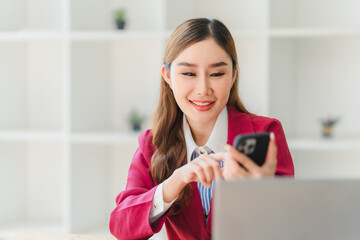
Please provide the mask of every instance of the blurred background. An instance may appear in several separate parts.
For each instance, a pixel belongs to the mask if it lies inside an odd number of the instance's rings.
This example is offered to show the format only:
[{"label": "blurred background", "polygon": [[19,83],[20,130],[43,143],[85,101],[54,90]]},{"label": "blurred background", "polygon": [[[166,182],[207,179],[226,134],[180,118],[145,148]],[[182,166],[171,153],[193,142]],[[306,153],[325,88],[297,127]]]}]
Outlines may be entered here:
[{"label": "blurred background", "polygon": [[152,114],[157,103],[162,58],[167,39],[175,26],[190,18],[198,17],[217,18],[228,26],[236,42],[240,69],[240,95],[245,104],[253,113],[277,118],[282,122],[294,161],[297,178],[356,178],[360,176],[360,0],[182,0],[0,0],[0,239],[4,239],[25,231],[64,232],[108,235],[108,216],[115,205],[115,197],[125,186],[130,161],[136,149],[139,124],[142,130],[150,127]]}]

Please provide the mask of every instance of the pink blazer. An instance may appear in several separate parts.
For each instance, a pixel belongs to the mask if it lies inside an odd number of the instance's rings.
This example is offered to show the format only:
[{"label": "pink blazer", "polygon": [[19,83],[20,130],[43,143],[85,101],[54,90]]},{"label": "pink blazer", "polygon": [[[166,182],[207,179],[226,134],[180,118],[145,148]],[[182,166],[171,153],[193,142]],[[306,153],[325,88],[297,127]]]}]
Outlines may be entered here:
[{"label": "pink blazer", "polygon": [[[161,218],[150,226],[149,220],[150,212],[152,205],[152,201],[157,185],[153,184],[150,174],[150,170],[151,158],[156,149],[152,144],[152,134],[150,129],[139,136],[139,147],[132,160],[128,174],[126,189],[119,194],[116,199],[117,206],[111,213],[109,226],[112,234],[118,239],[147,239],[156,233],[160,231],[165,222],[168,239],[211,239],[211,207],[207,226],[205,223],[200,197],[197,187],[196,182],[191,183],[194,189],[192,197],[188,206],[180,213],[169,217],[169,211]],[[241,113],[228,106],[228,136],[227,143],[231,145],[237,134],[251,133],[265,131],[274,132],[278,149],[278,162],[276,172],[277,174],[294,176],[294,168],[292,160],[281,124],[278,120],[270,118]]]}]

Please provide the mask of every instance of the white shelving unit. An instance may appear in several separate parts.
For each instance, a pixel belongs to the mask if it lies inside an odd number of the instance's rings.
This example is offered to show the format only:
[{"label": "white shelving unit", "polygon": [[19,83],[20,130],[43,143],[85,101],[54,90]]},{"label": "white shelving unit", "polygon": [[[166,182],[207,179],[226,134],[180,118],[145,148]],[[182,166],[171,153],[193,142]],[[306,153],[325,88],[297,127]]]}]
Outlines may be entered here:
[{"label": "white shelving unit", "polygon": [[[360,85],[360,2],[355,0],[226,0],[221,2],[213,0],[184,1],[168,0],[0,0],[0,127],[0,187],[5,197],[0,198],[0,239],[28,230],[108,234],[108,218],[116,196],[125,186],[127,171],[133,154],[137,147],[137,134],[130,131],[125,118],[132,108],[137,108],[149,117],[144,128],[150,127],[150,118],[157,101],[163,51],[168,37],[175,26],[192,17],[219,18],[231,29],[237,45],[240,68],[240,94],[247,107],[254,113],[279,118],[283,124],[294,160],[297,177],[360,177],[360,162],[358,156],[360,149],[360,96],[358,92]],[[321,139],[319,119],[329,114],[341,117],[333,139]],[[111,15],[117,7],[126,7],[128,20],[125,30],[116,30]]]}]

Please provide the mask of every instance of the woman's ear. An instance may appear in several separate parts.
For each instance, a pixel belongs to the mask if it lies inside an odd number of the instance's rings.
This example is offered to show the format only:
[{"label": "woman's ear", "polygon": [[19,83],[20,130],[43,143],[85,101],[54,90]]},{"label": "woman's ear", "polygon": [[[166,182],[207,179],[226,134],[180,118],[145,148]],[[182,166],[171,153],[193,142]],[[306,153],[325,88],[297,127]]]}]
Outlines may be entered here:
[{"label": "woman's ear", "polygon": [[171,87],[170,73],[168,71],[168,67],[167,69],[164,63],[161,68],[161,72],[162,76],[166,82],[167,82],[170,87]]},{"label": "woman's ear", "polygon": [[233,71],[232,82],[233,85],[237,77],[238,71],[238,66],[237,64]]}]

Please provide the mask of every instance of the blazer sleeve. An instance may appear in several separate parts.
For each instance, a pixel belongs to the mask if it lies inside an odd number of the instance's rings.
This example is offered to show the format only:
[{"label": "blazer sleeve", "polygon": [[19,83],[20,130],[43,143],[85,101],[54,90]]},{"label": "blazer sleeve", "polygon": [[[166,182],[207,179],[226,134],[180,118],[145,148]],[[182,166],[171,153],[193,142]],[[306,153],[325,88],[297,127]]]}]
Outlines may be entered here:
[{"label": "blazer sleeve", "polygon": [[268,127],[267,131],[270,132],[274,132],[275,136],[276,143],[278,150],[277,158],[277,162],[276,175],[279,175],[294,176],[294,167],[292,157],[289,150],[284,131],[283,130],[282,126],[279,120],[275,119],[271,119],[271,121]]},{"label": "blazer sleeve", "polygon": [[152,140],[152,136],[149,130],[148,130],[139,137],[139,147],[132,160],[128,173],[126,188],[116,197],[116,208],[111,212],[109,225],[110,231],[117,239],[147,239],[157,232],[160,231],[164,223],[168,213],[166,214],[154,223],[150,225],[149,219],[152,202],[157,186],[154,186],[150,173],[150,162],[153,146],[151,142]]}]

